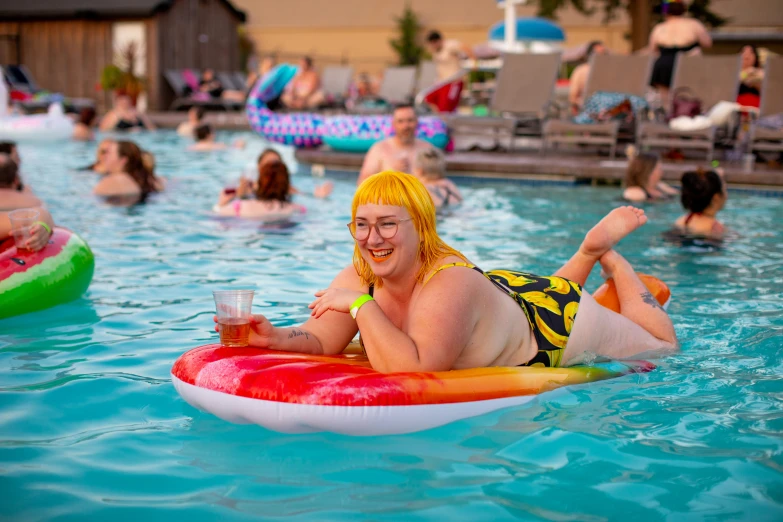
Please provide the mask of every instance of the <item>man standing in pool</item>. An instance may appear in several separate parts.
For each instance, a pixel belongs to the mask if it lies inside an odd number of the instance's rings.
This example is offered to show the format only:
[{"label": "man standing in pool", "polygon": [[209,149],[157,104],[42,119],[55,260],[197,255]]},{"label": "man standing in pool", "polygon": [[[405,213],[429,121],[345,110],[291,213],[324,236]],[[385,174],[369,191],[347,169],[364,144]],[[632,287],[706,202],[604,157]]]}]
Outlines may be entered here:
[{"label": "man standing in pool", "polygon": [[[348,227],[355,242],[353,263],[338,274],[328,289],[315,292],[311,317],[303,325],[291,328],[276,327],[263,315],[252,316],[249,346],[302,353],[331,355],[340,353],[358,331],[372,368],[382,372],[438,371],[499,366],[568,366],[582,362],[590,353],[621,360],[656,350],[674,350],[678,343],[671,320],[638,277],[629,263],[613,249],[618,242],[648,221],[643,210],[628,206],[614,209],[587,233],[577,253],[551,277],[506,270],[482,271],[437,236],[435,210],[426,188],[413,176],[396,172],[382,172],[367,179],[357,190],[352,203],[352,220]],[[597,262],[615,282],[621,313],[602,307],[582,286]]]},{"label": "man standing in pool", "polygon": [[410,173],[413,169],[416,154],[420,151],[431,149],[431,145],[422,140],[416,139],[416,131],[418,122],[416,113],[412,105],[404,104],[395,107],[392,116],[392,127],[395,135],[374,144],[366,155],[357,182],[357,186],[374,174],[388,170]]}]

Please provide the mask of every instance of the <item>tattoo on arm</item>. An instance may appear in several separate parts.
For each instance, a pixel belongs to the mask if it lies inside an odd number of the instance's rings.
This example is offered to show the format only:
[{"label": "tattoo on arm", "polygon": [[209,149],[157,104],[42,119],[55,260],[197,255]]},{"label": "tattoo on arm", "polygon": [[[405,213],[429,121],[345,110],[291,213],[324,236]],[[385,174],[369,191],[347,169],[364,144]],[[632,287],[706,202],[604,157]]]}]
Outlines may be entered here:
[{"label": "tattoo on arm", "polygon": [[657,308],[663,311],[663,309],[658,302],[652,295],[649,291],[644,291],[641,295],[642,300],[647,304],[655,308]]},{"label": "tattoo on arm", "polygon": [[290,339],[301,336],[305,336],[309,341],[309,333],[303,330],[299,330],[293,329],[288,335],[288,339]]}]

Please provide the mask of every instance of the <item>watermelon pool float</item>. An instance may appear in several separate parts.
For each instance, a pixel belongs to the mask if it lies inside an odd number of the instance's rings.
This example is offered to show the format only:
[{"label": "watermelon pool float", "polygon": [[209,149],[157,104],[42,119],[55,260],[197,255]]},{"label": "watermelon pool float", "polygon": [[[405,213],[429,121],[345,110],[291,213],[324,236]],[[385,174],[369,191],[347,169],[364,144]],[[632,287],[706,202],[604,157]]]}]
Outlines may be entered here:
[{"label": "watermelon pool float", "polygon": [[12,237],[0,242],[0,319],[23,314],[48,308],[77,299],[85,292],[91,282],[94,270],[94,256],[86,242],[76,234],[64,228],[55,227],[48,245],[38,252],[16,249]]}]

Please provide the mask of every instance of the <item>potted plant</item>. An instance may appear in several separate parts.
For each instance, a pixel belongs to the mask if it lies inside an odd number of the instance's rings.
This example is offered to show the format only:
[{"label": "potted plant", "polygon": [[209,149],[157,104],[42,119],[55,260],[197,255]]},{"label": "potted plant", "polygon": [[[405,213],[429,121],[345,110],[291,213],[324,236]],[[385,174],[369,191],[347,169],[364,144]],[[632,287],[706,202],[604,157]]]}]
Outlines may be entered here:
[{"label": "potted plant", "polygon": [[111,64],[108,65],[102,70],[100,84],[102,89],[106,91],[112,91],[115,96],[126,95],[130,97],[134,106],[139,96],[144,90],[145,85],[144,79],[134,73],[140,53],[140,49],[138,43],[133,41],[120,48],[117,52],[117,61],[121,65]]}]

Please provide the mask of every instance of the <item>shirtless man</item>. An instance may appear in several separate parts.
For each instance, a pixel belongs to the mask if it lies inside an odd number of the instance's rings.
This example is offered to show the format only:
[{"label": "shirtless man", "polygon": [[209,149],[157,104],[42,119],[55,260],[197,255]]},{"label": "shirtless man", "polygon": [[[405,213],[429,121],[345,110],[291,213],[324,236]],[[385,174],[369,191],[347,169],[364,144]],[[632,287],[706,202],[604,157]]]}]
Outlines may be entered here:
[{"label": "shirtless man", "polygon": [[313,66],[312,58],[305,56],[300,60],[300,70],[287,86],[281,98],[282,103],[287,107],[291,109],[311,109],[316,108],[324,102],[324,95],[320,87],[320,78]]},{"label": "shirtless man", "polygon": [[[427,45],[436,66],[437,78],[438,83],[442,82],[451,78],[456,78],[462,69],[460,61],[463,56],[472,59],[476,59],[472,49],[456,40],[450,39],[444,40],[441,34],[437,31],[432,31],[427,37]],[[425,102],[438,112],[453,112],[458,106],[464,84],[461,77],[426,95]]]},{"label": "shirtless man", "polygon": [[433,148],[429,143],[416,139],[417,118],[413,105],[403,104],[395,107],[392,117],[392,127],[395,135],[374,144],[366,155],[357,181],[357,185],[362,183],[366,179],[374,174],[387,170],[409,173],[413,171],[416,153]]},{"label": "shirtless man", "polygon": [[569,84],[569,102],[571,114],[576,115],[581,111],[584,104],[584,94],[590,70],[590,59],[593,54],[606,54],[607,50],[601,41],[592,41],[588,46],[585,55],[587,61],[576,67],[572,73]]}]

